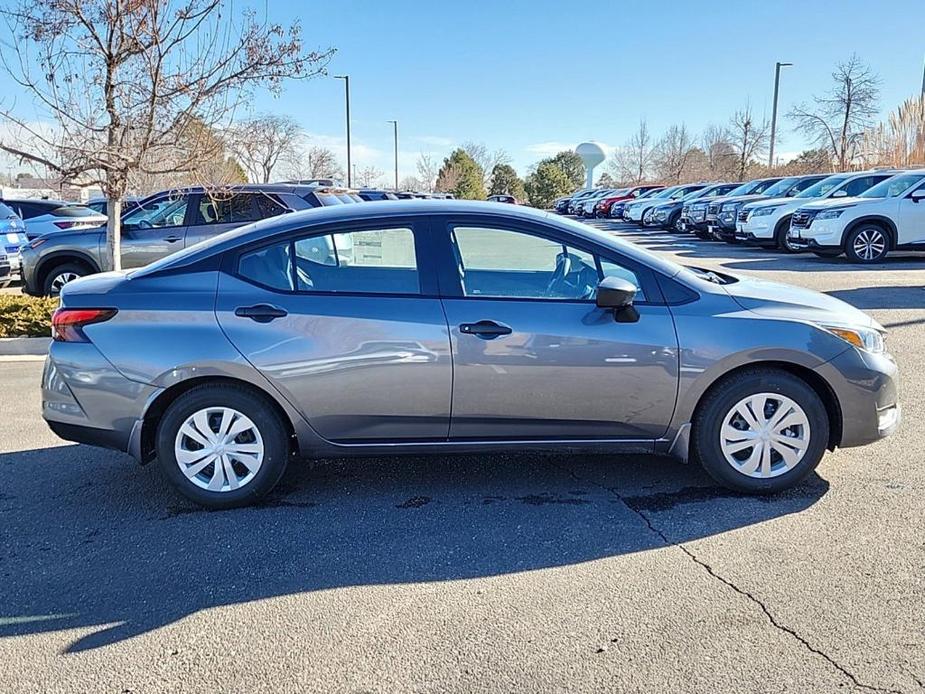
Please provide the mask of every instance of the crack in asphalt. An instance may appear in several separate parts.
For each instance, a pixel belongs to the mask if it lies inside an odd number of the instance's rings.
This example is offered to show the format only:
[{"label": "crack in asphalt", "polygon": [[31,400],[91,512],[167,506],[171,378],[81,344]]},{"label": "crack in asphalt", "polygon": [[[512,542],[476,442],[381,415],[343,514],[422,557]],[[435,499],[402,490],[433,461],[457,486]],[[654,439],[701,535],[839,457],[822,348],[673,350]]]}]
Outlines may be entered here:
[{"label": "crack in asphalt", "polygon": [[[631,511],[642,519],[650,531],[659,537],[667,546],[678,548],[692,561],[699,566],[710,576],[758,606],[773,627],[795,639],[809,652],[823,659],[859,689],[887,694],[906,694],[899,690],[884,688],[863,683],[849,670],[826,653],[813,645],[794,629],[780,622],[769,609],[766,604],[754,595],[718,573],[710,564],[700,558],[683,543],[673,541],[653,523],[650,517],[641,509],[633,504],[616,489],[579,475],[550,461],[551,466],[567,474],[577,481],[594,485],[613,495]],[[922,687],[917,677],[912,677],[917,683]]]}]

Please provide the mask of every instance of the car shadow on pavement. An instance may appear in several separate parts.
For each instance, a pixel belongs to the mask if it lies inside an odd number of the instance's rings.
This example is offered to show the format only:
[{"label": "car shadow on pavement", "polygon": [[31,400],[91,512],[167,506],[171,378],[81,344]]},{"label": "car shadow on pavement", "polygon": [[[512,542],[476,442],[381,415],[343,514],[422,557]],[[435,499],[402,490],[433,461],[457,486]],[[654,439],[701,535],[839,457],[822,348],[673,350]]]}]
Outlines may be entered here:
[{"label": "car shadow on pavement", "polygon": [[208,608],[338,587],[446,581],[531,571],[617,557],[708,537],[806,510],[826,493],[829,484],[814,474],[798,488],[768,498],[744,497],[715,486],[699,467],[653,456],[564,456],[512,455],[355,459],[291,465],[277,491],[256,507],[208,513],[170,492],[155,465],[139,468],[123,455],[79,446],[62,447],[0,454],[0,516],[3,538],[0,550],[0,638],[70,629],[90,629],[64,650],[72,652],[102,647],[151,631]]},{"label": "car shadow on pavement", "polygon": [[849,289],[828,291],[827,294],[846,302],[862,310],[885,309],[920,309],[925,308],[925,288],[918,286],[868,286]]}]

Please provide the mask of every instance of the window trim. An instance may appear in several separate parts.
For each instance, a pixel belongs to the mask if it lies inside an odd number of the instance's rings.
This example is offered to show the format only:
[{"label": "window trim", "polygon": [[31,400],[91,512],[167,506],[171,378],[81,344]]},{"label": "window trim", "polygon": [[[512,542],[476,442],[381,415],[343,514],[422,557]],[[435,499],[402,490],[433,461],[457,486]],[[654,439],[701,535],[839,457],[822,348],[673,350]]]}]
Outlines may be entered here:
[{"label": "window trim", "polygon": [[434,254],[435,264],[439,270],[440,294],[441,298],[471,300],[475,301],[540,302],[569,303],[596,306],[596,299],[575,299],[540,297],[518,297],[474,296],[466,295],[456,267],[451,234],[456,226],[477,226],[515,232],[547,239],[590,254],[596,257],[599,279],[601,275],[600,260],[606,260],[619,265],[634,273],[641,287],[646,300],[633,301],[636,306],[662,306],[665,302],[653,270],[647,266],[627,258],[616,252],[553,227],[514,219],[477,216],[447,215],[435,219],[432,224],[431,237],[438,248]]},{"label": "window trim", "polygon": [[[269,239],[265,239],[225,252],[222,262],[222,270],[240,281],[283,296],[320,296],[440,299],[432,265],[430,247],[427,238],[430,234],[428,220],[423,216],[402,216],[349,220],[293,229]],[[420,291],[416,293],[352,291],[281,289],[263,284],[241,274],[239,270],[241,258],[245,255],[272,246],[285,243],[289,245],[291,256],[294,260],[294,244],[302,239],[339,233],[352,233],[366,231],[381,231],[387,229],[407,229],[411,231],[414,242],[415,259]],[[291,279],[294,287],[298,287],[294,261],[290,265]]]}]

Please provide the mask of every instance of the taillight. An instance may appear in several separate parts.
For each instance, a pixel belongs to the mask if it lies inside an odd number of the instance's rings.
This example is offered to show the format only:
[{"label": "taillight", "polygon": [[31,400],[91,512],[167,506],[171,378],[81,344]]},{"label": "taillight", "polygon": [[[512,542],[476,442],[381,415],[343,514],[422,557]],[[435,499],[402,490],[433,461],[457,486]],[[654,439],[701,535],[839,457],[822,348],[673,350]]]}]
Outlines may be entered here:
[{"label": "taillight", "polygon": [[64,342],[90,342],[82,330],[85,326],[106,321],[112,318],[117,313],[117,309],[82,308],[76,309],[59,308],[52,314],[52,336],[55,341]]}]

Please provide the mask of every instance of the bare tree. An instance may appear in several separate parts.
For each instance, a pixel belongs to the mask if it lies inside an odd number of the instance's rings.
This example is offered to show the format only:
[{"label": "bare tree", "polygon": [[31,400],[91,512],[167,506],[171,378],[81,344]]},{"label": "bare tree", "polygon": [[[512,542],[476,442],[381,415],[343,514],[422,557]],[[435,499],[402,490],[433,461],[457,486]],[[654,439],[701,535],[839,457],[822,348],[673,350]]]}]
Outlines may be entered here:
[{"label": "bare tree", "polygon": [[653,160],[653,145],[646,121],[642,119],[637,130],[623,148],[616,151],[609,166],[616,179],[631,183],[642,183],[650,177]]},{"label": "bare tree", "polygon": [[706,158],[707,169],[710,178],[719,180],[734,176],[736,172],[736,154],[730,140],[728,129],[710,123],[705,129],[701,138],[701,146]]},{"label": "bare tree", "polygon": [[429,190],[428,190],[419,178],[412,176],[407,176],[399,182],[399,190],[404,191],[410,191],[433,192],[432,185]]},{"label": "bare tree", "polygon": [[878,111],[880,78],[854,53],[846,62],[838,64],[832,75],[834,84],[831,90],[823,96],[814,97],[812,105],[802,104],[792,109],[788,115],[795,121],[796,128],[818,146],[828,149],[839,170],[846,170],[858,150],[858,145],[865,131],[871,126]]},{"label": "bare tree", "polygon": [[685,173],[694,148],[694,143],[684,124],[671,126],[654,147],[653,156],[655,169],[660,180],[673,183],[680,183]]},{"label": "bare tree", "polygon": [[744,108],[737,110],[730,120],[728,130],[731,146],[735,156],[736,167],[735,174],[740,180],[745,178],[746,172],[754,159],[763,155],[767,150],[769,142],[769,124],[767,119],[758,120],[752,113],[750,105],[746,104]]},{"label": "bare tree", "polygon": [[925,93],[908,99],[889,115],[887,121],[865,132],[860,145],[860,155],[867,164],[876,164],[889,166],[902,167],[925,162]]},{"label": "bare tree", "polygon": [[84,185],[100,185],[109,201],[108,236],[110,267],[120,268],[121,202],[133,176],[193,172],[205,155],[215,157],[222,141],[212,135],[229,127],[236,109],[257,86],[278,94],[285,79],[310,77],[323,72],[332,51],[305,52],[298,23],[288,28],[258,19],[254,11],[235,12],[230,0],[15,0],[0,10],[15,41],[2,45],[0,60],[12,79],[33,102],[47,128],[40,128],[9,105],[0,108],[0,123],[6,122],[12,134],[0,140],[0,149],[22,159],[37,162],[64,179]]},{"label": "bare tree", "polygon": [[[415,179],[418,185],[411,190],[419,190],[423,192],[434,192],[439,168],[439,164],[434,161],[430,154],[421,152],[416,164],[418,175]],[[403,186],[400,187],[407,189]]]},{"label": "bare tree", "polygon": [[303,135],[303,129],[295,120],[287,116],[264,114],[246,120],[232,126],[226,133],[226,142],[233,155],[243,168],[251,182],[270,183],[274,168],[295,154]]},{"label": "bare tree", "polygon": [[384,175],[384,171],[374,166],[368,166],[358,170],[356,177],[357,184],[362,187],[371,187],[379,184]]},{"label": "bare tree", "polygon": [[509,155],[505,150],[501,149],[490,151],[484,143],[479,143],[472,141],[463,143],[462,148],[476,163],[481,169],[483,173],[483,183],[486,188],[490,186],[491,173],[497,165],[510,163],[511,159]]}]

